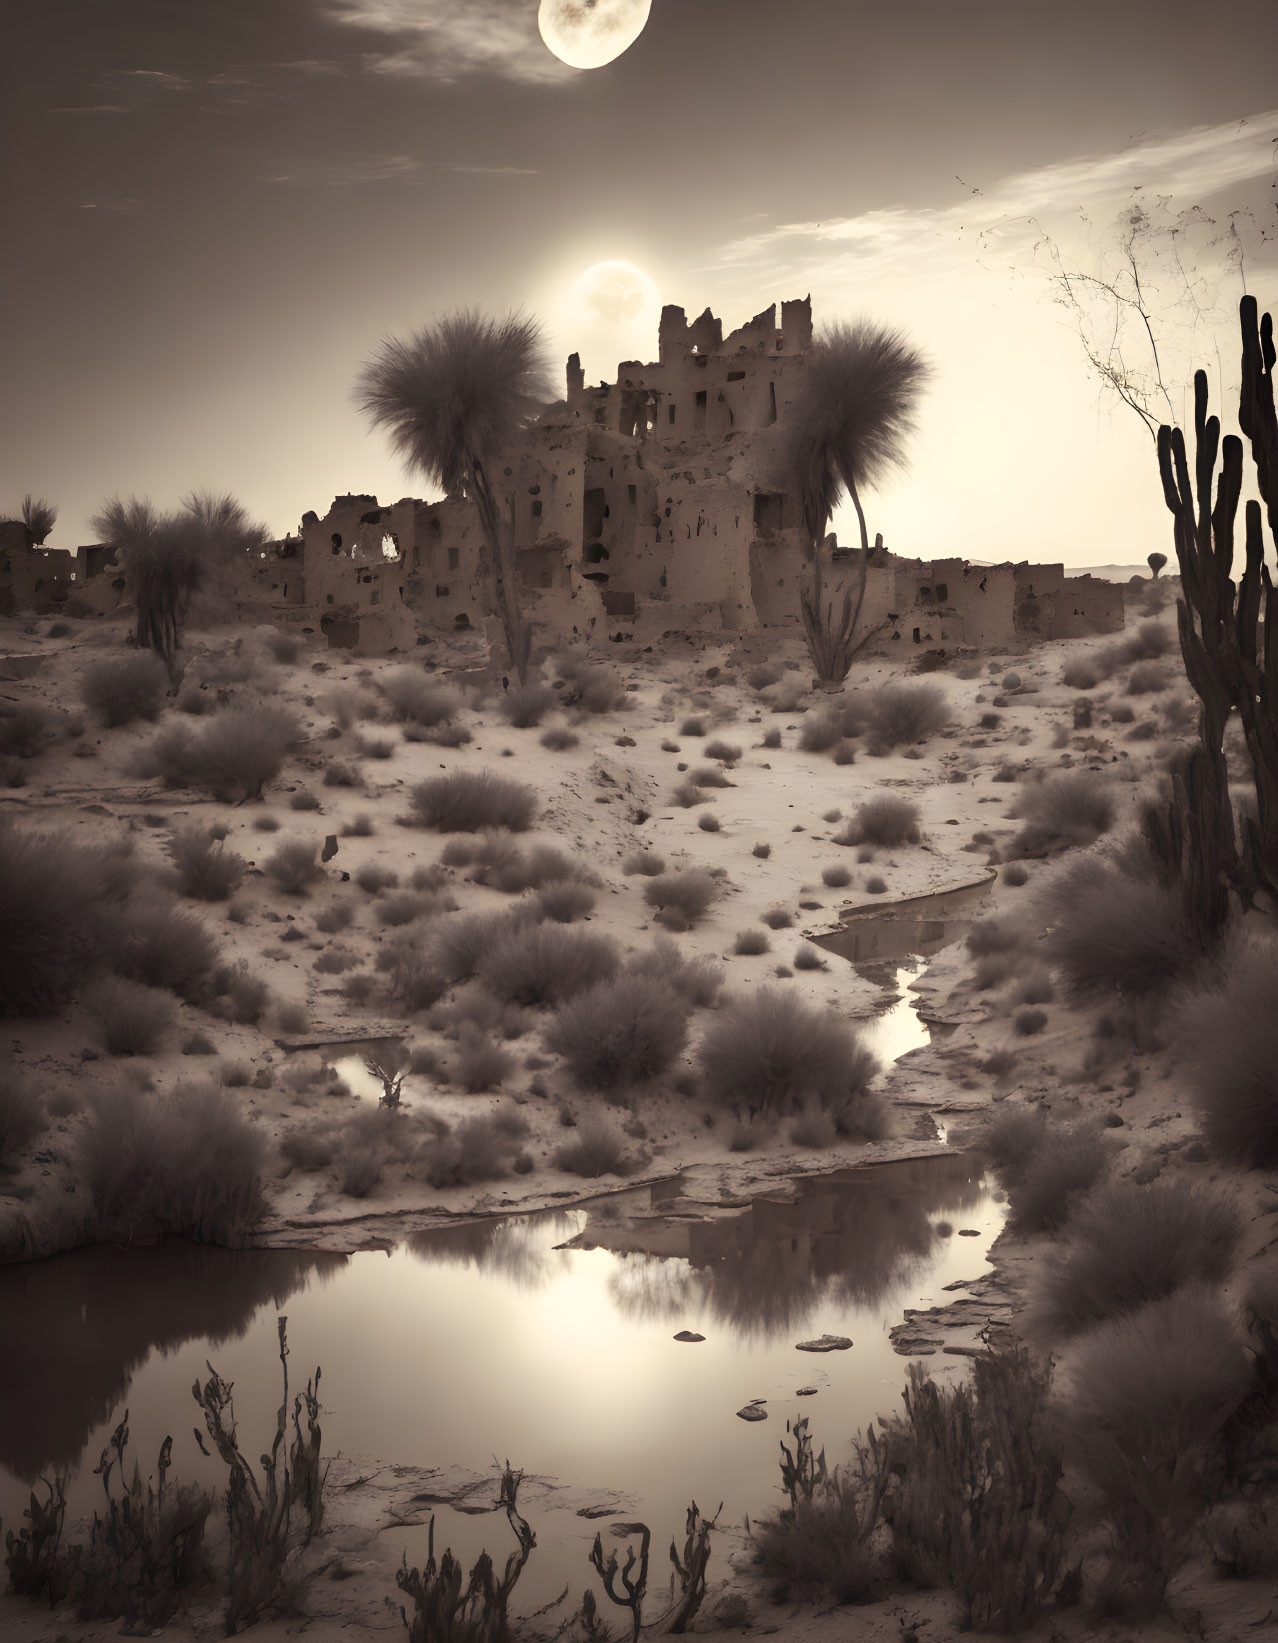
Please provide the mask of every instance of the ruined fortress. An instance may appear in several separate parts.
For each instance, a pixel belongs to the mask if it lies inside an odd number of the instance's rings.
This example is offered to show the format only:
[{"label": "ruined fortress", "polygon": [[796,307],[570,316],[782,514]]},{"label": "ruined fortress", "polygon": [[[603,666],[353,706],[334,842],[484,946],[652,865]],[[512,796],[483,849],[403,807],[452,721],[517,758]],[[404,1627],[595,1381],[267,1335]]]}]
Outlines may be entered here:
[{"label": "ruined fortress", "polygon": [[[796,502],[785,492],[780,441],[788,412],[801,393],[814,328],[808,298],[770,307],[727,337],[709,310],[691,322],[676,305],[662,309],[656,362],[622,362],[615,382],[587,387],[577,354],[567,360],[565,398],[546,407],[497,465],[495,475],[514,534],[522,601],[542,643],[573,637],[651,642],[667,632],[718,632],[797,626],[805,556]],[[483,567],[483,537],[474,503],[459,495],[433,504],[409,498],[384,506],[372,495],[337,496],[324,516],[305,513],[298,534],[267,545],[242,579],[243,616],[295,623],[302,614],[336,644],[375,654],[409,647],[432,634],[487,626],[494,618]],[[979,568],[958,557],[930,561],[902,558],[877,545],[869,550],[862,631],[874,630],[873,646],[977,647],[1112,631],[1123,625],[1123,587],[1089,576],[1065,577],[1063,566],[1021,563]],[[835,578],[858,579],[863,549],[835,546]]]}]

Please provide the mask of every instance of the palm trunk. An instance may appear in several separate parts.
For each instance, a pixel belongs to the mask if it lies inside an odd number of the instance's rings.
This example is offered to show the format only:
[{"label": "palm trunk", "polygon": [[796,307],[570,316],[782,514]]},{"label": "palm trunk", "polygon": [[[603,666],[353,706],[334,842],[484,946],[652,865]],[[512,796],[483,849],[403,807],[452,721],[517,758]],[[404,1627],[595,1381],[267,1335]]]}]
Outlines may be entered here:
[{"label": "palm trunk", "polygon": [[471,479],[476,503],[491,559],[495,598],[502,624],[510,666],[521,686],[526,681],[531,651],[531,629],[519,606],[516,573],[513,527],[508,531],[502,528],[495,500],[482,464],[477,458],[471,465]]}]

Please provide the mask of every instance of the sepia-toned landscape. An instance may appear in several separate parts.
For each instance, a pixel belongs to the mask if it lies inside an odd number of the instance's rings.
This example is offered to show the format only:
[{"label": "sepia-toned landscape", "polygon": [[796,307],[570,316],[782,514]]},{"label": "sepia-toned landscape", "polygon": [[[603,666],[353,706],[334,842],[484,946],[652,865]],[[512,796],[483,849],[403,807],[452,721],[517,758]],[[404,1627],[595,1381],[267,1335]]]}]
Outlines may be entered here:
[{"label": "sepia-toned landscape", "polygon": [[[930,404],[952,373],[930,336],[786,268],[742,300],[664,285],[640,356],[588,374],[568,317],[548,325],[508,269],[509,303],[441,302],[372,333],[331,391],[417,494],[379,501],[359,447],[283,535],[261,489],[119,489],[63,511],[35,456],[0,518],[0,1513],[8,1579],[0,1637],[32,1643],[128,1636],[406,1637],[413,1643],[522,1643],[705,1633],[926,1643],[968,1632],[1073,1640],[1247,1638],[1278,1624],[1278,665],[1271,645],[1278,504],[1272,232],[1264,212],[1122,217],[1126,273],[1053,269],[1091,381],[1140,432],[1130,519],[1045,547],[988,468],[988,530],[920,532],[893,499],[929,484]],[[667,26],[646,0],[490,0],[469,47],[440,7],[365,16],[359,26],[410,42],[388,78],[433,89],[502,81],[515,102],[637,73]],[[1175,312],[1153,296],[1169,265],[1198,302],[1188,380],[1170,378]],[[1118,317],[1105,355],[1080,315],[1097,292]],[[582,347],[594,350],[609,309],[578,294]]]}]

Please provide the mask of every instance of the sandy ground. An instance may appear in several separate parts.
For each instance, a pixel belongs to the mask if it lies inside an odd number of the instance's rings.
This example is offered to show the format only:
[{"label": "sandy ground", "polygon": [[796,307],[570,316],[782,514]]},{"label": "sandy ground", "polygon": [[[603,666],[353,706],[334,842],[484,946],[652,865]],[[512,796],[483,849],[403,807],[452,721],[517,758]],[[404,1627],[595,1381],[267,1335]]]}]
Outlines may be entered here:
[{"label": "sandy ground", "polygon": [[[1120,676],[1091,691],[1093,726],[1073,731],[1075,691],[1060,683],[1063,665],[1113,641],[1095,638],[971,658],[928,676],[951,698],[952,726],[920,746],[843,766],[797,746],[805,712],[821,710],[797,634],[699,644],[676,638],[660,656],[613,645],[602,659],[626,688],[621,707],[600,717],[556,709],[538,729],[514,729],[501,717],[478,639],[370,662],[312,645],[288,667],[270,660],[263,632],[195,632],[188,639],[187,680],[221,670],[231,701],[265,693],[300,716],[307,740],[262,802],[235,807],[138,781],[131,765],[153,726],[97,729],[81,709],[77,681],[86,664],[120,650],[127,630],[121,618],[76,623],[62,639],[11,621],[0,627],[0,699],[38,702],[84,727],[26,765],[26,786],[0,791],[0,813],[93,839],[126,832],[160,876],[169,828],[189,820],[226,827],[226,844],[254,864],[232,905],[199,907],[230,959],[245,958],[281,1002],[304,1005],[310,1030],[286,1035],[270,1011],[259,1028],[229,1026],[185,1005],[170,1048],[139,1065],[159,1089],[238,1061],[271,1087],[238,1089],[246,1108],[276,1140],[296,1124],[355,1109],[357,1096],[291,1092],[278,1077],[305,1044],[404,1032],[404,1020],[384,1004],[356,1008],[314,961],[329,945],[345,947],[370,971],[380,944],[394,937],[353,877],[371,863],[408,875],[439,860],[443,838],[400,824],[412,784],[440,770],[490,768],[535,786],[542,804],[536,830],[519,841],[557,845],[600,881],[589,927],[638,952],[662,933],[649,923],[642,877],[624,875],[620,864],[636,848],[722,873],[720,899],[677,947],[722,963],[729,996],[772,981],[855,1022],[883,1005],[883,989],[840,959],[776,980],[803,940],[829,932],[850,908],[891,905],[982,881],[1017,828],[1007,772],[1091,768],[1112,778],[1122,827],[1178,736],[1137,739],[1106,710],[1123,699]],[[1106,1065],[1092,1060],[1094,1018],[1052,1001],[1042,1033],[1018,1038],[1005,991],[978,992],[961,943],[935,956],[913,986],[937,1035],[886,1073],[881,1086],[895,1114],[889,1139],[822,1150],[795,1147],[782,1131],[753,1153],[728,1150],[730,1124],[666,1081],[620,1114],[649,1160],[625,1186],[685,1172],[688,1198],[720,1205],[800,1173],[934,1151],[1001,1102],[1034,1102],[1055,1116],[1108,1115],[1132,1165],[1214,1179],[1216,1167],[1182,1159],[1196,1136],[1189,1104],[1170,1057],[1122,1052]],[[500,1090],[474,1095],[422,1075],[405,1080],[403,1101],[450,1120],[516,1106],[529,1125],[530,1174],[440,1192],[393,1168],[367,1199],[342,1195],[335,1171],[281,1170],[272,1180],[264,1242],[346,1251],[392,1244],[410,1230],[458,1216],[569,1204],[608,1189],[555,1168],[562,1104],[583,1112],[588,1101],[566,1087],[533,1022],[509,1047],[516,1068]],[[328,1528],[297,1617],[257,1628],[260,1636],[397,1634],[392,1562],[378,1531],[401,1516],[421,1480],[379,1458],[335,1472]],[[38,1225],[41,1208],[65,1190],[82,1094],[113,1067],[96,1055],[94,1024],[77,1014],[8,1024],[15,1057],[65,1108],[17,1175],[0,1179],[0,1223]],[[710,1572],[747,1600],[749,1629],[807,1640],[950,1638],[952,1604],[944,1594],[912,1594],[864,1609],[817,1613],[773,1607],[758,1588],[741,1535],[722,1531]],[[468,683],[465,747],[406,742],[391,724],[335,725],[332,693],[372,690],[384,670],[424,661]],[[1204,1636],[1253,1637],[1278,1624],[1278,1582],[1217,1583],[1190,1568],[1174,1588],[1173,1618],[1141,1635],[1181,1637],[1196,1613]],[[831,837],[866,795],[886,788],[918,803],[924,842],[860,861]],[[933,1322],[949,1341],[976,1343],[983,1321],[1014,1322],[1043,1242],[1004,1237],[995,1246],[996,1287],[969,1316]],[[701,742],[678,731],[690,713],[744,751],[710,805],[687,810],[669,802],[683,765],[702,765]],[[339,843],[320,883],[304,898],[283,896],[259,865],[283,839]],[[116,1634],[0,1599],[0,1636],[17,1640]],[[1024,887],[993,880],[985,912],[1034,918],[1036,887],[1060,868],[1031,860]],[[1272,1186],[1256,1178],[1235,1183],[1251,1213],[1247,1257],[1274,1240]],[[733,938],[778,905],[795,914],[762,956],[734,956]],[[511,900],[449,868],[447,889],[462,910],[501,908]],[[1123,1626],[1095,1628],[1075,1609],[1039,1624],[1035,1636],[1125,1637]],[[914,657],[859,662],[848,687],[860,692],[905,675]],[[1169,693],[1129,699],[1139,724],[1189,698],[1182,679]],[[418,1017],[406,1035],[447,1064],[457,1045]],[[340,897],[357,907],[351,928],[326,937],[315,917]],[[183,1057],[178,1043],[196,1028],[216,1040],[217,1060]],[[325,787],[323,770],[331,759],[358,764],[359,787]],[[165,1636],[214,1636],[217,1616],[195,1612]],[[579,745],[550,753],[539,740],[549,724],[571,725]],[[387,760],[355,755],[360,732],[395,740]],[[760,693],[744,677],[763,660],[782,668],[781,682]],[[980,1069],[990,1054],[1013,1050],[1014,1069],[997,1080]],[[827,888],[823,868],[849,867],[849,887]],[[345,835],[358,814],[374,818],[371,837]],[[315,811],[289,807],[300,789],[319,798]],[[702,1618],[710,1626],[724,1589],[712,1590]],[[699,829],[703,808],[718,815],[718,832]],[[241,655],[226,678],[225,654],[237,638]],[[255,829],[263,813],[279,820],[277,833]],[[531,1518],[540,1504],[535,1487],[522,1500]],[[887,881],[880,896],[865,887],[871,873]],[[761,746],[766,731],[781,731],[781,747]],[[741,1622],[728,1602],[718,1623]]]}]

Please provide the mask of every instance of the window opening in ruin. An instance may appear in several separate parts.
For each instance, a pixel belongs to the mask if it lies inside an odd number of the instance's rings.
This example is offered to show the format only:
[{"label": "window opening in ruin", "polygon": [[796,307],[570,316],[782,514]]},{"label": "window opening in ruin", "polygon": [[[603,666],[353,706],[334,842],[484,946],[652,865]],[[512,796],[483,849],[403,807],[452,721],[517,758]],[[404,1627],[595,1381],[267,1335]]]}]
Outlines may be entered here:
[{"label": "window opening in ruin", "polygon": [[669,424],[674,425],[676,420],[676,406],[672,401],[668,406],[668,418]]},{"label": "window opening in ruin", "polygon": [[726,380],[729,382],[744,380],[746,373],[743,371],[728,372]]},{"label": "window opening in ruin", "polygon": [[468,615],[464,612],[459,612],[454,619],[454,625],[457,630],[467,630],[472,626]]},{"label": "window opening in ruin", "polygon": [[755,494],[754,503],[754,526],[756,532],[779,530],[783,527],[784,496],[780,493],[760,493]]},{"label": "window opening in ruin", "polygon": [[449,596],[450,589],[448,585],[441,585],[437,584],[435,588],[435,596],[438,598],[445,598]]},{"label": "window opening in ruin", "polygon": [[447,548],[447,557],[448,569],[453,570],[459,568],[459,550],[456,546]]},{"label": "window opening in ruin", "polygon": [[932,589],[927,586],[919,586],[917,597],[918,602],[923,603],[930,602],[932,598]]},{"label": "window opening in ruin", "polygon": [[706,418],[707,398],[706,391],[696,392],[695,403],[694,425],[698,431],[704,431]]},{"label": "window opening in ruin", "polygon": [[529,487],[529,494],[532,496],[538,496],[540,493],[540,484],[535,484]]},{"label": "window opening in ruin", "polygon": [[627,485],[628,500],[630,504],[635,504],[637,500],[637,489],[635,485]]},{"label": "window opening in ruin", "polygon": [[584,546],[582,557],[583,563],[596,564],[608,559],[610,556],[608,551],[601,542],[592,542]]},{"label": "window opening in ruin", "polygon": [[921,642],[920,628],[916,626],[913,629],[912,635],[914,644],[917,644]]},{"label": "window opening in ruin", "polygon": [[777,420],[777,409],[775,383],[771,381],[769,385],[770,405],[770,410],[769,421],[774,424]]},{"label": "window opening in ruin", "polygon": [[396,534],[388,532],[383,535],[381,545],[383,557],[387,559],[394,559],[398,557],[399,551],[398,538]]},{"label": "window opening in ruin", "polygon": [[339,533],[332,533],[331,541],[334,551],[340,551],[343,544],[342,537]]},{"label": "window opening in ruin", "polygon": [[948,598],[948,587],[946,583],[938,583],[935,588],[935,592],[938,602],[946,602]]},{"label": "window opening in ruin", "polygon": [[607,413],[605,408],[600,408],[595,411],[594,420],[596,424],[602,424],[606,422]]}]

